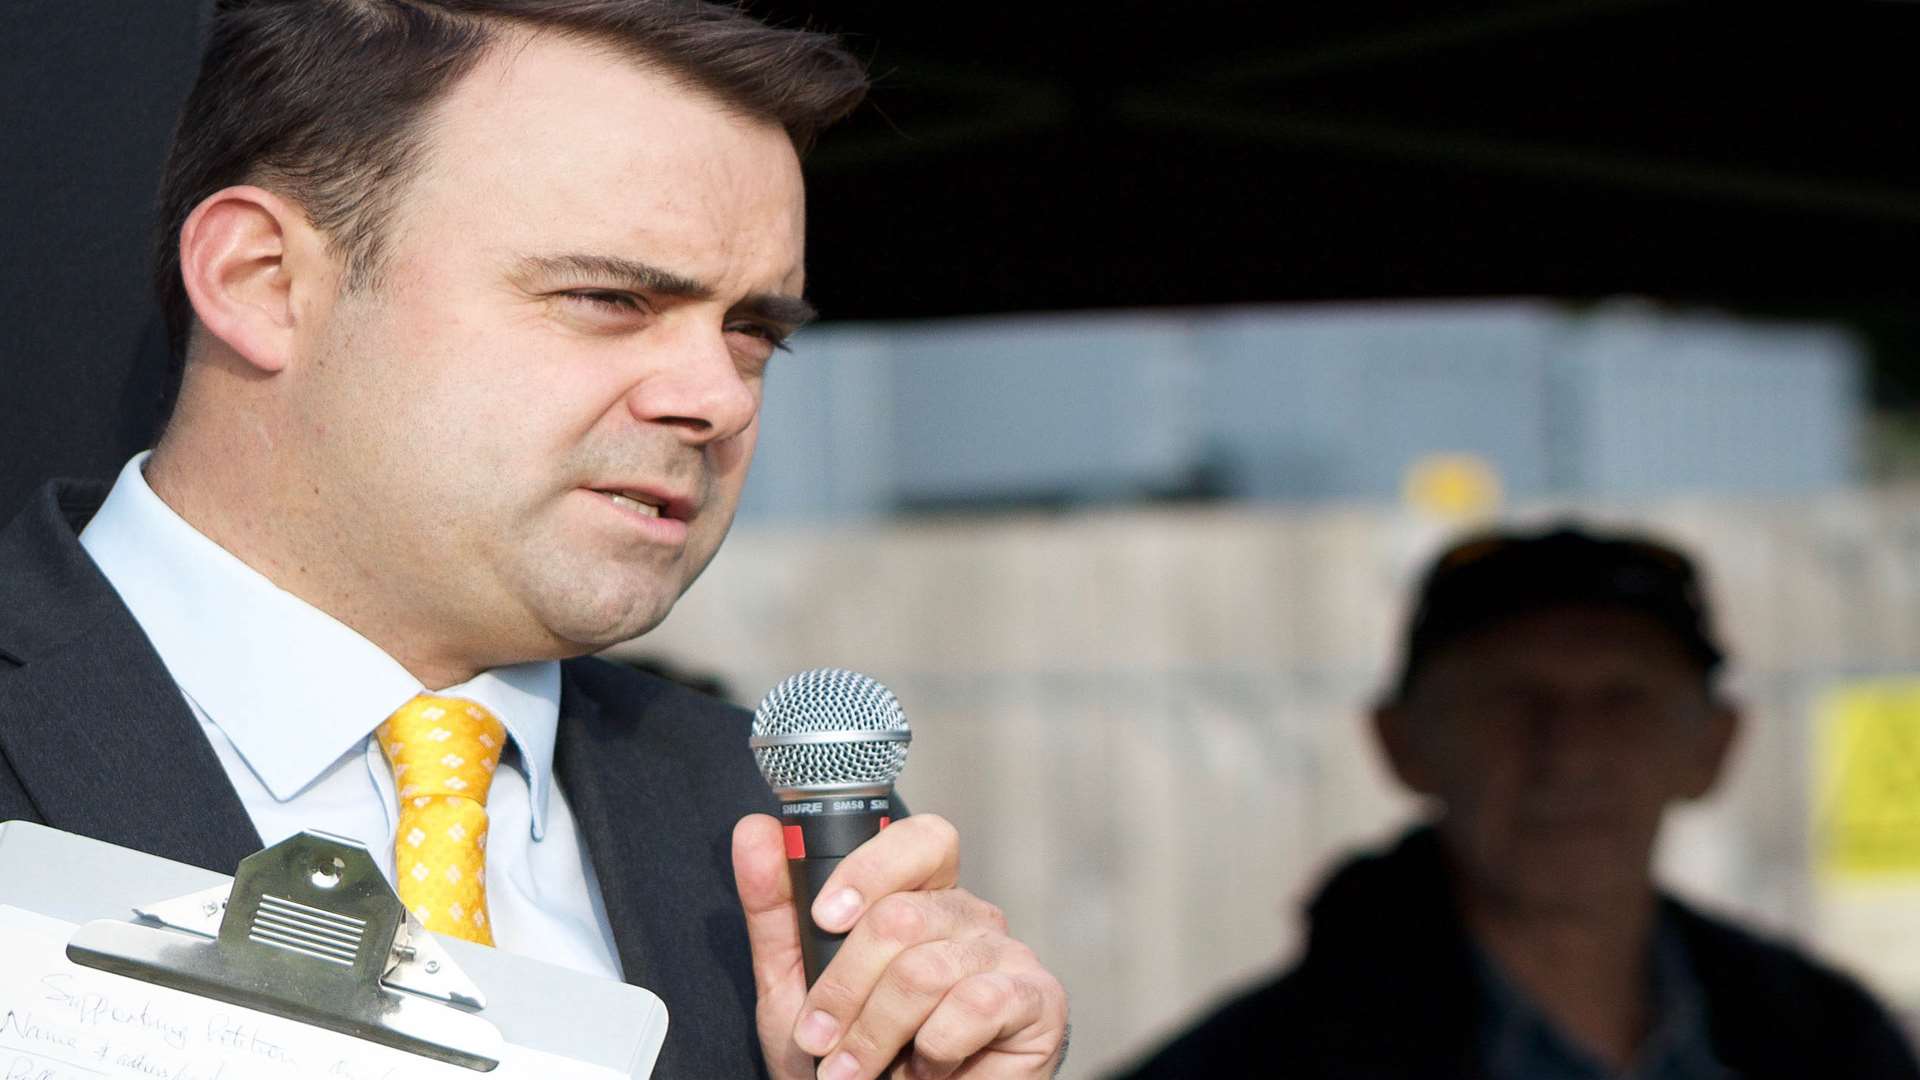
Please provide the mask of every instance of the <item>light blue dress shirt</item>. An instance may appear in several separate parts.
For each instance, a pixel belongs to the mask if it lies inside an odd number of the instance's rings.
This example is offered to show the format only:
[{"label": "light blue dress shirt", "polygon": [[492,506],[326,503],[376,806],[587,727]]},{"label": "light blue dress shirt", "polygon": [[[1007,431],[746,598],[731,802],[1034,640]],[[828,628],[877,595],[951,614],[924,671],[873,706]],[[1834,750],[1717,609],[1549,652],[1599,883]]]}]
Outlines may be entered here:
[{"label": "light blue dress shirt", "polygon": [[[144,480],[145,453],[128,463],[79,540],[130,609],[190,705],[257,830],[269,846],[307,827],[362,840],[391,881],[397,798],[391,770],[370,732],[424,686],[383,650],[334,618],[280,588],[191,526],[156,495]],[[561,677],[556,661],[497,668],[437,693],[476,701],[501,719],[512,741],[488,793],[487,905],[498,947],[617,980],[622,974],[596,879],[566,800],[552,782]]]}]

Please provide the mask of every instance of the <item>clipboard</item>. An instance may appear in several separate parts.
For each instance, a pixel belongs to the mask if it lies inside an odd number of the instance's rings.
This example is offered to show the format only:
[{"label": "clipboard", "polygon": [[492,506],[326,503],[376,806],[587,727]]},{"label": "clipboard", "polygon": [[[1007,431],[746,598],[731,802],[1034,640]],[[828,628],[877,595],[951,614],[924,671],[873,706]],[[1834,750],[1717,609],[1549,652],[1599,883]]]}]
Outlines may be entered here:
[{"label": "clipboard", "polygon": [[31,823],[0,821],[0,905],[44,917],[43,927],[74,927],[64,943],[64,961],[85,969],[341,1035],[478,1079],[492,1074],[510,1054],[571,1062],[620,1077],[647,1078],[664,1040],[668,1015],[660,998],[643,989],[426,932],[406,910],[361,843],[321,832],[304,832],[242,860],[234,878]]}]

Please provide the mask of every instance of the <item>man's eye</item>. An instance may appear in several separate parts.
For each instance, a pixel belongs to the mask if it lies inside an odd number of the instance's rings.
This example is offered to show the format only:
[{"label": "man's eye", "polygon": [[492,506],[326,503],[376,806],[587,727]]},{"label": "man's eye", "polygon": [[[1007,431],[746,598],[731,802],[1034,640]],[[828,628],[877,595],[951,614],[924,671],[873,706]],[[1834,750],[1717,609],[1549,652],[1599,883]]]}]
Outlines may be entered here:
[{"label": "man's eye", "polygon": [[774,327],[757,323],[737,323],[726,327],[729,333],[741,333],[761,339],[781,351],[790,351],[787,342],[788,334]]},{"label": "man's eye", "polygon": [[629,312],[645,310],[639,299],[631,294],[614,291],[600,290],[577,290],[562,294],[569,299],[585,303],[589,306],[620,312]]}]

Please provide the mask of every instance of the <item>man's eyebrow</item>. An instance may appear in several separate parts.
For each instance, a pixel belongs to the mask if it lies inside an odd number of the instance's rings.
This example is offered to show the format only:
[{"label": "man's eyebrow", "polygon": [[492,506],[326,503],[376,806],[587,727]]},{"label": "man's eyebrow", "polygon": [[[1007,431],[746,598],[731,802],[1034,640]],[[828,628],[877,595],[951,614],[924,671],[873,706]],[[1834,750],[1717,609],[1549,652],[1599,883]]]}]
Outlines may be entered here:
[{"label": "man's eyebrow", "polygon": [[809,302],[797,296],[782,294],[763,294],[751,294],[734,307],[734,313],[743,315],[780,327],[785,333],[792,333],[817,318],[817,311]]},{"label": "man's eyebrow", "polygon": [[[528,256],[518,263],[519,277],[540,279],[580,277],[599,279],[636,292],[647,292],[694,300],[710,299],[714,291],[710,286],[680,274],[636,260],[615,256],[591,254],[565,254],[554,256]],[[747,316],[778,326],[789,333],[814,320],[818,313],[809,302],[798,296],[773,293],[755,293],[744,298],[732,308],[732,313]]]},{"label": "man's eyebrow", "polygon": [[573,276],[598,278],[637,292],[653,292],[691,299],[706,299],[712,296],[711,288],[690,278],[643,262],[616,256],[589,254],[566,254],[553,256],[526,256],[517,264],[518,276],[525,278],[556,278]]}]

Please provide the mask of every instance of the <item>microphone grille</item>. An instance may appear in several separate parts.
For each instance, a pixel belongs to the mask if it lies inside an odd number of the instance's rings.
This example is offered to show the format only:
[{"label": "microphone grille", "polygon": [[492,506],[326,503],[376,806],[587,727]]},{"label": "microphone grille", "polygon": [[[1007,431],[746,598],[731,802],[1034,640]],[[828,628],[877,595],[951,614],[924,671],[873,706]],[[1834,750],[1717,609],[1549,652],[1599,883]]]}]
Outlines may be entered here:
[{"label": "microphone grille", "polygon": [[777,792],[891,785],[906,764],[909,729],[903,710],[890,690],[869,676],[842,669],[816,669],[789,676],[768,692],[754,715],[751,744],[762,775]]}]

